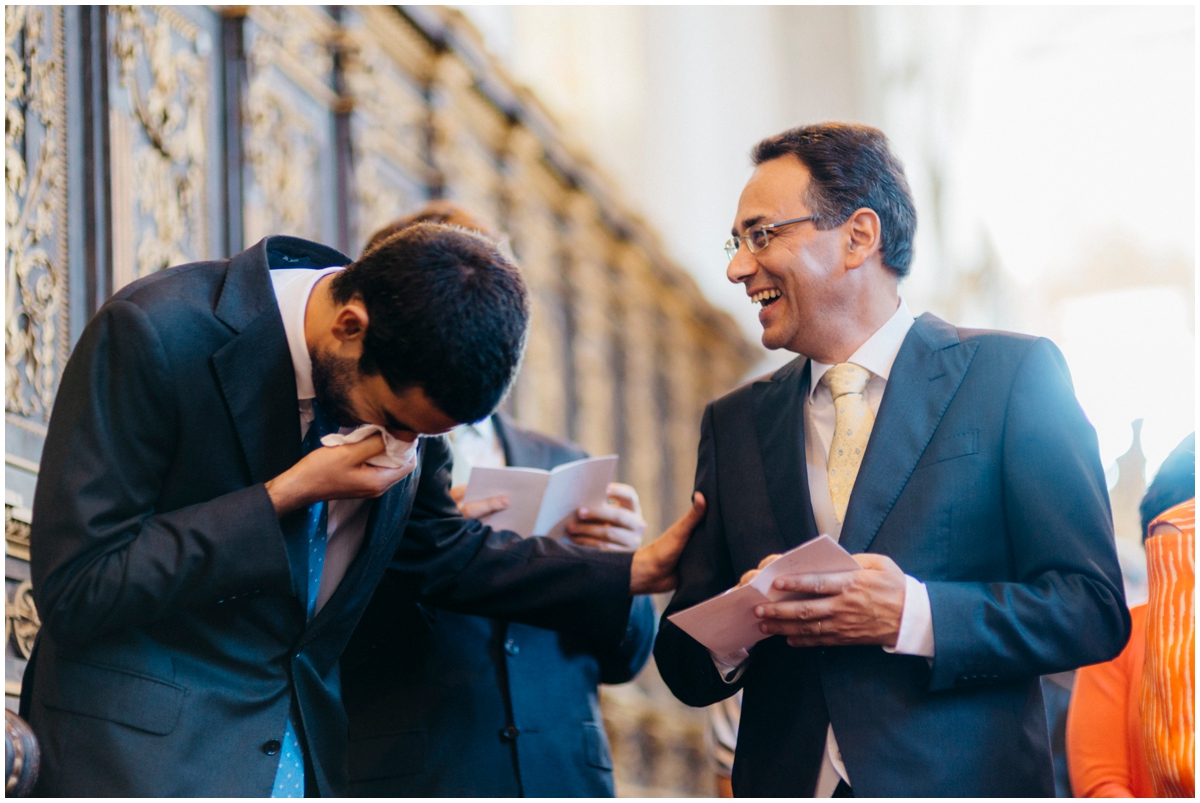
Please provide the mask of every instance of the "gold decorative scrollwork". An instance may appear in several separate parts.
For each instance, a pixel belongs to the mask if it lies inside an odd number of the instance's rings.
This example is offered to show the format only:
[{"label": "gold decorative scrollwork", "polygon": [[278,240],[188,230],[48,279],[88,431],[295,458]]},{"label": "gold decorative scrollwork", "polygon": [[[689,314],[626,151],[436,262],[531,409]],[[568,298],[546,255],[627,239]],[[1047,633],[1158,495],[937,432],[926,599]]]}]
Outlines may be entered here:
[{"label": "gold decorative scrollwork", "polygon": [[244,112],[249,128],[245,151],[258,196],[252,191],[247,195],[246,238],[248,243],[268,234],[284,234],[321,239],[317,177],[321,144],[315,119],[303,113],[280,76],[286,76],[308,96],[330,107],[337,97],[324,82],[333,67],[326,41],[308,14],[299,11],[301,19],[289,19],[278,9],[257,6],[250,16],[260,27],[247,53],[249,84]]},{"label": "gold decorative scrollwork", "polygon": [[246,157],[262,195],[261,203],[246,210],[248,243],[268,234],[283,234],[320,239],[316,177],[318,154],[313,123],[264,81],[251,81],[246,112],[251,134],[246,144]]},{"label": "gold decorative scrollwork", "polygon": [[68,351],[65,217],[66,213],[65,80],[63,57],[62,8],[5,7],[5,167],[6,189],[5,226],[7,260],[6,281],[6,411],[46,421],[52,406],[60,372]]},{"label": "gold decorative scrollwork", "polygon": [[[421,84],[432,65],[432,54],[404,37],[413,33],[381,8],[356,8],[340,43],[344,61],[346,87],[354,106],[351,126],[355,161],[352,197],[357,243],[363,244],[376,230],[417,205],[424,187],[434,181],[425,154],[430,115]],[[400,60],[406,57],[410,63],[407,71]]]},{"label": "gold decorative scrollwork", "polygon": [[139,210],[149,223],[142,228],[136,247],[137,276],[206,256],[206,157],[205,124],[208,99],[206,59],[211,47],[208,36],[170,8],[119,6],[114,8],[115,27],[112,44],[120,84],[128,93],[131,116],[142,136],[133,143],[131,172],[136,178],[136,194]]},{"label": "gold decorative scrollwork", "polygon": [[14,508],[5,505],[5,527],[7,555],[27,561],[29,561],[30,529],[28,509],[22,511],[23,515],[14,515]]},{"label": "gold decorative scrollwork", "polygon": [[31,580],[25,580],[18,585],[7,607],[6,618],[6,638],[11,639],[15,649],[22,658],[28,660],[32,654],[33,644],[41,624],[34,601]]}]

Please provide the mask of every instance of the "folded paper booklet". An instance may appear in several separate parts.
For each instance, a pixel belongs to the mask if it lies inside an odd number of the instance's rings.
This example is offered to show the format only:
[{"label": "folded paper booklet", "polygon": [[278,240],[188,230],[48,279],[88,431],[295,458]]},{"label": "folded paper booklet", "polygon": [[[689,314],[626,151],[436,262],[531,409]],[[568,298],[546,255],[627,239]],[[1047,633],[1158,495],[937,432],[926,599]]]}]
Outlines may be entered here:
[{"label": "folded paper booklet", "polygon": [[667,618],[718,656],[730,656],[766,638],[758,627],[760,620],[753,613],[754,607],[760,603],[803,598],[809,596],[798,592],[787,592],[772,588],[774,580],[783,575],[856,571],[861,567],[849,553],[828,535],[823,535],[785,553],[765,568],[747,585],[734,588]]},{"label": "folded paper booklet", "polygon": [[618,456],[610,455],[583,459],[560,465],[550,471],[531,468],[494,468],[476,467],[472,469],[463,501],[467,503],[495,496],[507,496],[510,504],[507,509],[489,515],[480,520],[494,528],[514,531],[525,537],[532,535],[560,537],[566,536],[565,527],[574,512],[581,507],[597,507],[605,504],[608,484],[612,481]]}]

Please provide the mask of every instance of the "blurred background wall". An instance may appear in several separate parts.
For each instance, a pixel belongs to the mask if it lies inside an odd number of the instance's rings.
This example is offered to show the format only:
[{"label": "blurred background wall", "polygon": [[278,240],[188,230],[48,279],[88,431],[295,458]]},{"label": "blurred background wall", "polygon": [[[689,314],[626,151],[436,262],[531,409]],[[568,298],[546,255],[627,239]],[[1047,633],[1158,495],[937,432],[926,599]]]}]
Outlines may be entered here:
[{"label": "blurred background wall", "polygon": [[[28,518],[46,420],[69,349],[97,305],[122,284],[172,263],[230,255],[270,233],[297,234],[357,253],[374,228],[436,196],[457,199],[510,239],[532,289],[534,313],[526,362],[507,406],[524,424],[577,440],[594,453],[621,452],[621,477],[639,487],[652,530],[675,518],[690,491],[699,416],[706,400],[789,358],[761,350],[754,308],[726,278],[723,249],[754,142],[791,126],[837,118],[882,127],[905,165],[920,210],[916,263],[901,291],[915,314],[928,310],[961,325],[1011,329],[1052,337],[1067,355],[1081,403],[1096,428],[1109,476],[1119,543],[1134,600],[1144,577],[1136,510],[1145,483],[1173,445],[1194,428],[1195,11],[1189,7],[952,8],[779,6],[147,7],[6,7],[6,692],[12,701],[38,620],[28,594]],[[650,667],[635,684],[605,690],[605,705],[621,794],[711,794],[702,714],[675,703]]]}]

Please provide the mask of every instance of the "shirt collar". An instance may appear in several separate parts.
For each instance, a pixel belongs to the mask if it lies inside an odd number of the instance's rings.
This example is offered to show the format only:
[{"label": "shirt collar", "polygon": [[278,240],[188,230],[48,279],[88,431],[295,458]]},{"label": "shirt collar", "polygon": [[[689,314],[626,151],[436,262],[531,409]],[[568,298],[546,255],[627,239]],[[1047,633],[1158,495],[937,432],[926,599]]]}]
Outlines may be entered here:
[{"label": "shirt collar", "polygon": [[456,439],[465,435],[471,435],[490,442],[498,437],[491,416],[488,416],[475,423],[464,424],[451,431],[451,438]]},{"label": "shirt collar", "polygon": [[275,269],[269,271],[283,323],[295,374],[298,400],[308,400],[315,397],[312,376],[312,363],[305,335],[305,315],[308,301],[314,287],[319,280],[330,273],[341,271],[344,267],[331,267],[323,269]]},{"label": "shirt collar", "polygon": [[[909,330],[914,323],[914,319],[902,297],[896,311],[873,335],[856,350],[847,361],[863,367],[886,382],[897,354]],[[833,366],[810,359],[811,370],[810,395],[815,394],[820,385],[820,378]]]}]

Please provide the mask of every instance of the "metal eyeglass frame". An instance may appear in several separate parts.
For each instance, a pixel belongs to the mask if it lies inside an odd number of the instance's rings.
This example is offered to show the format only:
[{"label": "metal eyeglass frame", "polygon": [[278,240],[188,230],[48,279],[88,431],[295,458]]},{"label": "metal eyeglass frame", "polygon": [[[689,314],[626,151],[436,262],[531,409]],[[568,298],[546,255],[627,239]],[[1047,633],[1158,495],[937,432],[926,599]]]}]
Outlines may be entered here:
[{"label": "metal eyeglass frame", "polygon": [[[808,216],[769,224],[761,224],[750,229],[746,235],[733,237],[725,243],[725,251],[730,261],[736,256],[742,242],[746,243],[748,250],[752,253],[756,253],[766,248],[770,241],[769,232],[782,227],[808,221],[817,220],[819,216],[815,215]],[[754,241],[761,234],[762,241],[761,246]]]}]

